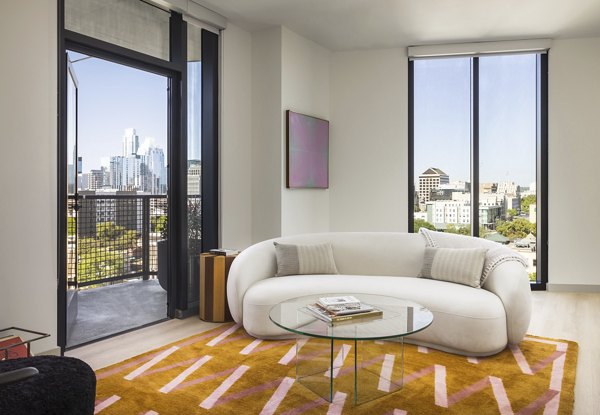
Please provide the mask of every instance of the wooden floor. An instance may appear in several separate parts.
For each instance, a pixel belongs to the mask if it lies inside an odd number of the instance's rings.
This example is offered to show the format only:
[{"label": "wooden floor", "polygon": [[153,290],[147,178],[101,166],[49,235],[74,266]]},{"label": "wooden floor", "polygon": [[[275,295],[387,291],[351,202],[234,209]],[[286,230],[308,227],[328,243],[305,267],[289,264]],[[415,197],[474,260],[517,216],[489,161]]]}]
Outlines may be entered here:
[{"label": "wooden floor", "polygon": [[574,293],[534,292],[533,297],[533,315],[528,333],[535,335],[576,341],[579,345],[579,352],[576,381],[574,414],[581,415],[600,415],[600,293]]},{"label": "wooden floor", "polygon": [[[579,345],[579,355],[577,371],[574,415],[600,415],[600,294],[533,292],[533,315],[528,333],[535,335],[576,341]],[[189,336],[215,327],[219,324],[201,322],[198,318],[192,317],[185,320],[172,320],[67,352],[67,355],[81,358],[95,369],[101,368]]]}]

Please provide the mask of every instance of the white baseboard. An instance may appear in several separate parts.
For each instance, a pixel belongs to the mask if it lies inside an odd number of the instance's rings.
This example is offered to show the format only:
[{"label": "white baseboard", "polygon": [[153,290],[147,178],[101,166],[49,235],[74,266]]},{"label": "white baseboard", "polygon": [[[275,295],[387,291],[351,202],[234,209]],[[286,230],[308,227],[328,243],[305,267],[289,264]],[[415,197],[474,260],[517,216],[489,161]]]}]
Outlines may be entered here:
[{"label": "white baseboard", "polygon": [[600,293],[600,285],[584,284],[557,284],[547,283],[547,291],[554,292],[563,292],[586,293]]}]

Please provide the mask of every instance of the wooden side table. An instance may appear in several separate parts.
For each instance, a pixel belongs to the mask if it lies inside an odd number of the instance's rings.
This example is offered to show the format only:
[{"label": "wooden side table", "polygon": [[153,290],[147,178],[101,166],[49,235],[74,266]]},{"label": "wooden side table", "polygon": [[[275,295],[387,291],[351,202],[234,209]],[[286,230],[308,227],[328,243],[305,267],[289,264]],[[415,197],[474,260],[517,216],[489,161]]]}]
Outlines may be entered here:
[{"label": "wooden side table", "polygon": [[232,321],[227,299],[227,294],[226,290],[228,273],[232,263],[237,255],[216,255],[208,253],[202,253],[200,256],[200,284],[199,313],[200,319],[209,322],[221,322]]}]

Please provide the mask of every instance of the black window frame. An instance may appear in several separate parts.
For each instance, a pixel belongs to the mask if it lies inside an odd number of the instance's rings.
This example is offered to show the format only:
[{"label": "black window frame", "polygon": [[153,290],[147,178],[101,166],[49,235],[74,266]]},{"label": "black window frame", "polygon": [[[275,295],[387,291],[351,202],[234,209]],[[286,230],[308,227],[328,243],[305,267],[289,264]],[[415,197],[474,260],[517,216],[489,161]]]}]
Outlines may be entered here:
[{"label": "black window frame", "polygon": [[[536,93],[538,97],[536,128],[536,173],[538,218],[537,223],[537,281],[530,284],[532,290],[545,290],[548,282],[548,56],[551,51],[537,52],[537,62]],[[471,147],[470,151],[471,173],[471,189],[479,189],[479,56],[471,56]],[[414,232],[414,197],[415,193],[414,150],[414,59],[408,59],[408,156],[408,196],[408,232]],[[478,191],[471,191],[471,236],[479,237],[479,196]]]},{"label": "black window frame", "polygon": [[[184,318],[198,312],[198,304],[190,304],[188,300],[187,185],[187,25],[180,13],[170,10],[170,57],[168,61],[65,29],[64,0],[57,0],[58,37],[57,52],[58,75],[57,170],[57,222],[58,226],[57,243],[57,342],[63,354],[66,348],[67,322],[66,298],[67,294],[67,280],[66,276],[67,262],[67,150],[67,50],[71,50],[168,77],[169,81],[168,104],[168,163],[169,205],[168,209],[169,259],[169,271],[167,317],[172,318]],[[201,169],[202,183],[202,252],[218,247],[219,235],[218,161],[219,59],[219,35],[203,29],[201,46],[203,64],[202,81],[202,147],[203,161]]]}]

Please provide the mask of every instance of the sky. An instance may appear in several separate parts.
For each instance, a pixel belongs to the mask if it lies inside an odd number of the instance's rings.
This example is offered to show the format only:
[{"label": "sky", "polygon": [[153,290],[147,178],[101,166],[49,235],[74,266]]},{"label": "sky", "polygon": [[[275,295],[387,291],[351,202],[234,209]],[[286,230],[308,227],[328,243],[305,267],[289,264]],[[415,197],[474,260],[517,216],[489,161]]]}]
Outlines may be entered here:
[{"label": "sky", "polygon": [[[167,111],[168,107],[167,94],[168,81],[166,77],[121,65],[97,58],[89,58],[73,63],[78,83],[78,121],[79,139],[78,148],[79,156],[83,157],[83,172],[100,168],[101,158],[116,155],[122,155],[122,142],[125,128],[135,128],[142,144],[146,137],[153,137],[157,146],[162,148],[167,158]],[[85,55],[69,51],[69,57],[72,62],[85,57]]]},{"label": "sky", "polygon": [[[122,137],[126,128],[135,128],[142,144],[145,137],[153,137],[157,145],[164,150],[167,158],[167,96],[168,78],[97,58],[80,59],[87,56],[69,51],[78,82],[79,155],[83,157],[83,172],[100,168],[101,160],[113,155],[122,155]],[[536,95],[536,54],[530,54],[480,57],[480,182],[514,181],[524,187],[535,181]],[[451,181],[470,181],[470,58],[447,58],[442,59],[416,60],[414,68],[415,126],[415,179],[429,167],[441,168],[449,175]],[[200,142],[199,124],[188,132]],[[199,150],[191,146],[187,150],[199,158]],[[199,98],[198,105],[188,105],[189,109],[199,113]]]},{"label": "sky", "polygon": [[[524,187],[535,181],[536,173],[536,54],[520,54],[479,57],[480,92],[480,182],[495,182],[512,181]],[[450,176],[450,181],[470,181],[470,113],[471,109],[470,88],[470,58],[445,58],[441,59],[416,60],[414,64],[414,96],[415,130],[414,147],[415,179],[429,167],[438,167]]]}]

